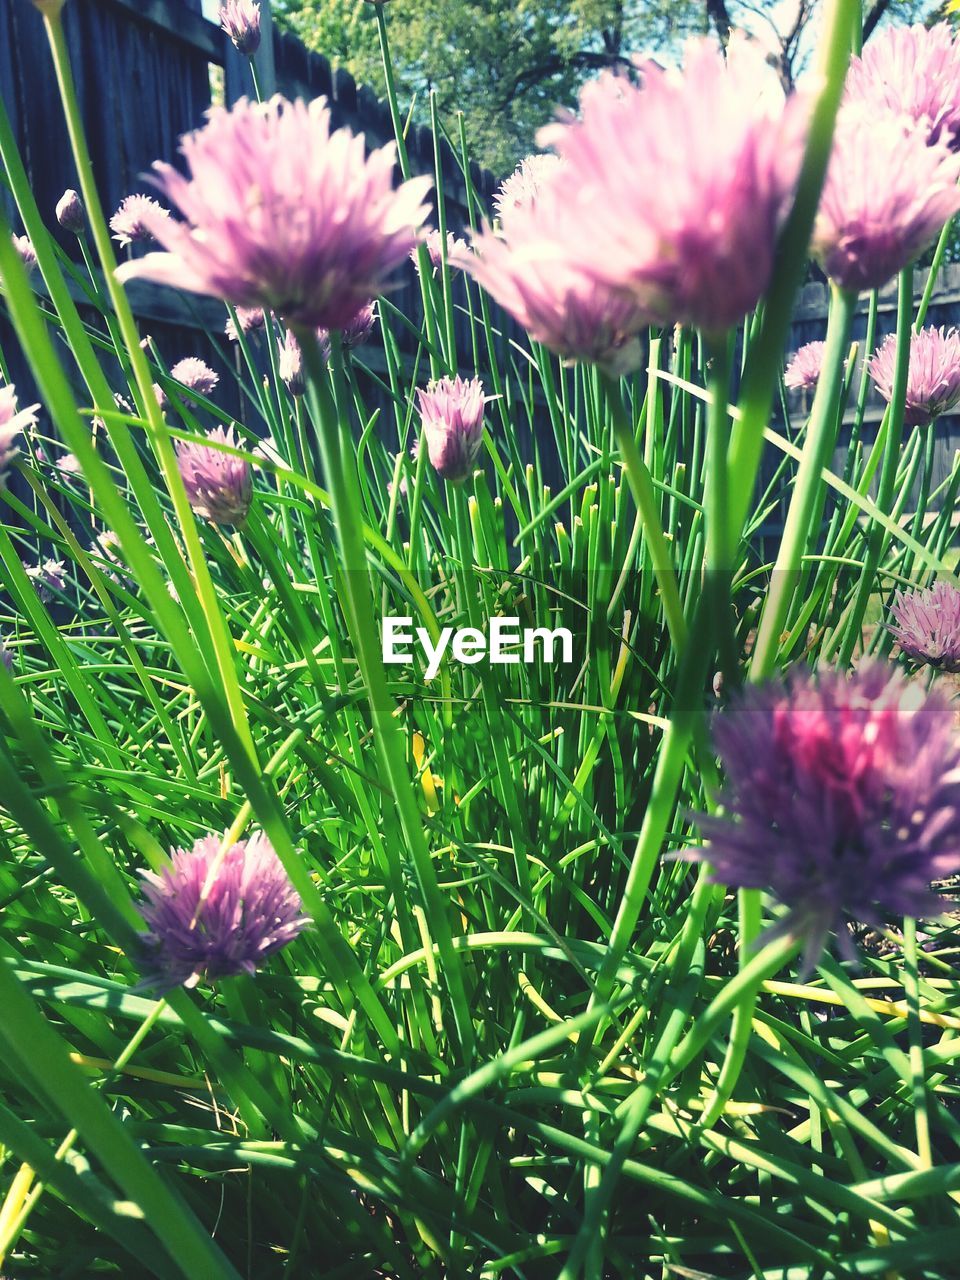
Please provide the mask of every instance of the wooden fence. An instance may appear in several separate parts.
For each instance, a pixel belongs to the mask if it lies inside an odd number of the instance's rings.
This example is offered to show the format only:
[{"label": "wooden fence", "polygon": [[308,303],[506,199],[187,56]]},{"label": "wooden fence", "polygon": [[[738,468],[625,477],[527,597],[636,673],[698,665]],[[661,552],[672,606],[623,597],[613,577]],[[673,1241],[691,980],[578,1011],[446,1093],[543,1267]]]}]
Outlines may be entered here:
[{"label": "wooden fence", "polygon": [[[798,299],[792,322],[788,352],[794,351],[807,342],[823,340],[826,330],[829,291],[825,284],[810,284],[803,289]],[[878,306],[877,329],[874,345],[870,351],[864,350],[867,322],[867,302],[862,299],[855,318],[852,337],[858,344],[854,389],[858,387],[863,361],[869,358],[884,337],[896,330],[897,289],[894,281],[881,293]],[[942,269],[932,294],[925,324],[929,326],[960,327],[960,265],[948,265]],[[935,488],[952,470],[956,453],[960,446],[960,416],[952,415],[939,419],[936,429],[932,484]],[[865,415],[864,440],[873,442],[886,404],[871,384]],[[853,411],[848,410],[847,421],[841,432],[832,465],[833,470],[842,475],[849,439],[849,427]],[[810,393],[801,392],[790,395],[790,405],[801,415],[794,420],[802,422],[805,409],[809,407]],[[921,298],[927,282],[927,272],[917,271],[915,280],[916,300]]]},{"label": "wooden fence", "polygon": [[[62,12],[98,187],[108,214],[131,192],[152,190],[143,179],[156,159],[176,162],[178,138],[200,124],[212,101],[231,103],[253,91],[249,65],[216,24],[203,17],[200,0],[70,0]],[[77,183],[42,19],[30,0],[2,0],[0,7],[0,90],[41,211],[66,252],[76,255],[76,242],[57,227],[53,211],[63,191]],[[369,88],[358,88],[352,77],[271,25],[258,61],[266,53],[267,77],[285,97],[328,98],[336,127],[348,125],[378,147],[394,137],[389,109]],[[168,364],[185,355],[198,355],[223,372],[223,344],[208,340],[207,333],[223,335],[224,308],[203,298],[183,298],[171,290],[138,284],[132,291],[135,310]],[[468,222],[466,187],[457,157],[444,140],[439,151],[448,228],[460,233]],[[437,163],[431,131],[415,125],[407,138],[413,171],[433,174]],[[421,293],[411,264],[391,299],[405,314],[419,314]],[[487,207],[497,182],[492,173],[473,166],[471,183]],[[234,414],[240,409],[236,390],[224,379],[223,407]],[[471,350],[466,316],[459,316],[458,346],[463,353]],[[5,351],[13,347],[9,329],[0,321],[0,339]],[[28,382],[13,351],[12,366]],[[0,197],[14,213],[5,191]]]}]

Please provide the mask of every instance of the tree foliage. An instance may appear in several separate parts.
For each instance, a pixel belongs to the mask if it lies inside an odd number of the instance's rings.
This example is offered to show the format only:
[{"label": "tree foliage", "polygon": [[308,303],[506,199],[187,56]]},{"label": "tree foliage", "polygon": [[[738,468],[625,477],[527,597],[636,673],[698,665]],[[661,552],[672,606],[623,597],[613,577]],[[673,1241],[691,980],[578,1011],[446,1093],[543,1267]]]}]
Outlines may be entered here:
[{"label": "tree foliage", "polygon": [[[462,109],[475,158],[498,171],[507,170],[532,149],[537,128],[551,117],[557,106],[573,106],[581,82],[601,69],[619,64],[629,53],[675,53],[686,36],[711,30],[725,42],[738,27],[763,41],[786,86],[792,84],[809,53],[820,0],[512,0],[431,0],[394,0],[387,9],[392,53],[401,93],[414,102],[417,118],[425,118],[427,95],[434,90],[442,117],[450,121]],[[382,74],[374,6],[364,0],[273,0],[277,19],[314,49],[349,71],[361,83],[382,91]],[[868,27],[880,21],[913,21],[931,17],[940,6],[929,0],[875,0],[865,5]]]}]

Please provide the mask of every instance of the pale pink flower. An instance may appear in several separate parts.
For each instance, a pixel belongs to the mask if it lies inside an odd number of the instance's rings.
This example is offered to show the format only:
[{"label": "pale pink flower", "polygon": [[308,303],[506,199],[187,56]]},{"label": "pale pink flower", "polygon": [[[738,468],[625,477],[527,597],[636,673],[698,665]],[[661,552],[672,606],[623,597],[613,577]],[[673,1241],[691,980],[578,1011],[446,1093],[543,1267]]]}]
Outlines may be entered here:
[{"label": "pale pink flower", "polygon": [[193,357],[187,357],[177,362],[172,368],[169,375],[184,386],[204,396],[209,397],[219,383],[219,375],[199,358]]},{"label": "pale pink flower", "polygon": [[226,0],[219,9],[218,16],[222,28],[232,41],[239,52],[252,58],[259,48],[261,40],[261,15],[260,4],[255,0]]},{"label": "pale pink flower", "polygon": [[898,589],[890,609],[896,625],[887,625],[903,652],[916,663],[955,673],[960,672],[960,592],[955,585],[945,580],[939,580],[931,588],[905,593]]},{"label": "pale pink flower", "polygon": [[217,427],[207,435],[210,446],[179,440],[176,446],[178,464],[190,504],[195,512],[214,524],[243,526],[252,500],[252,475],[249,460],[226,452],[216,445],[224,445],[232,449],[240,449],[240,442],[231,428]]},{"label": "pale pink flower", "polygon": [[14,234],[12,240],[14,246],[28,275],[33,273],[37,266],[38,261],[36,252],[30,238],[25,235],[21,236]]},{"label": "pale pink flower", "polygon": [[158,185],[183,216],[183,222],[150,217],[148,226],[166,250],[124,265],[119,271],[121,281],[139,277],[227,300],[237,306],[270,308],[291,325],[340,329],[354,318],[360,308],[385,288],[390,275],[406,259],[428,210],[423,201],[431,180],[422,176],[393,189],[394,146],[390,144],[365,156],[365,141],[344,128],[331,133],[331,116],[325,100],[288,102],[277,96],[263,105],[241,100],[232,109],[212,108],[205,127],[183,138],[181,148],[191,176],[185,177],[167,164],[157,164]]},{"label": "pale pink flower", "polygon": [[19,452],[17,439],[26,428],[36,424],[36,414],[39,404],[17,411],[17,399],[15,388],[11,385],[0,387],[0,487],[4,484],[10,463]]},{"label": "pale pink flower", "polygon": [[113,233],[113,238],[123,247],[127,247],[135,243],[152,242],[159,238],[156,233],[158,228],[173,223],[170,213],[155,200],[145,195],[135,194],[125,198],[110,220],[110,227]]},{"label": "pale pink flower", "polygon": [[474,239],[474,252],[456,252],[454,264],[474,276],[532,337],[566,359],[594,362],[616,373],[628,373],[642,364],[643,351],[637,335],[650,318],[628,293],[596,280],[580,266],[577,247],[571,239],[570,212],[567,194],[554,190],[562,169],[559,163],[541,176],[537,199],[503,204],[501,228],[495,233],[489,230]]},{"label": "pale pink flower", "polygon": [[343,348],[348,350],[365,343],[370,339],[377,317],[375,307],[372,302],[368,302],[358,310],[354,316],[343,328],[340,335]]},{"label": "pale pink flower", "polygon": [[[911,426],[924,425],[951,411],[960,401],[960,333],[955,329],[927,327],[911,336],[904,417],[904,424]],[[868,371],[883,399],[890,403],[893,393],[897,341],[896,334],[890,334],[882,343],[868,364]]]},{"label": "pale pink flower", "polygon": [[84,233],[86,225],[85,211],[80,197],[75,189],[67,189],[56,205],[56,216],[59,224],[63,229],[76,235],[80,235]]},{"label": "pale pink flower", "polygon": [[960,158],[942,144],[927,145],[925,134],[892,116],[871,120],[859,111],[844,111],[838,123],[831,158],[814,230],[811,250],[829,277],[846,290],[858,291],[879,288],[920,255],[960,206]]},{"label": "pale pink flower", "polygon": [[68,452],[61,455],[57,460],[55,464],[57,470],[64,476],[75,476],[82,475],[82,469],[78,459],[72,452]]},{"label": "pale pink flower", "polygon": [[[187,389],[195,391],[205,397],[209,397],[219,383],[219,375],[201,360],[196,357],[186,357],[175,364],[170,371],[170,377]],[[159,384],[153,384],[159,407],[166,408],[169,402],[166,393]],[[181,396],[187,406],[195,403],[191,397]]]},{"label": "pale pink flower", "polygon": [[292,396],[297,397],[303,396],[306,390],[302,351],[299,343],[291,330],[287,330],[283,340],[279,345],[278,356],[278,374]]},{"label": "pale pink flower", "polygon": [[801,346],[791,357],[784,374],[784,382],[787,388],[795,390],[802,389],[811,389],[815,387],[820,376],[826,345],[824,341],[814,341]]},{"label": "pale pink flower", "polygon": [[919,24],[907,27],[889,26],[872,37],[861,56],[852,58],[846,82],[846,102],[874,120],[884,113],[905,117],[922,130],[930,142],[942,141],[956,149],[960,143],[960,46],[947,23],[939,23],[929,29]]},{"label": "pale pink flower", "polygon": [[514,172],[502,182],[493,198],[494,207],[499,218],[518,208],[529,206],[534,203],[541,187],[555,172],[561,163],[558,157],[550,152],[525,157]]},{"label": "pale pink flower", "polygon": [[[423,241],[432,269],[437,272],[442,269],[444,254],[443,246],[444,242],[438,229],[431,229],[426,235]],[[456,269],[455,256],[469,251],[469,247],[466,242],[448,231],[445,238],[446,250],[446,257],[450,268]],[[411,251],[410,256],[419,271],[419,252],[415,246]]]},{"label": "pale pink flower", "polygon": [[[710,333],[726,330],[753,309],[769,283],[778,234],[791,205],[801,164],[808,111],[807,99],[796,94],[786,100],[761,51],[743,39],[732,40],[726,58],[713,42],[703,39],[688,42],[682,72],[669,72],[651,61],[643,65],[639,86],[623,76],[605,75],[581,92],[580,118],[552,125],[540,133],[565,162],[549,186],[551,196],[567,207],[565,244],[572,261],[597,282],[626,292],[655,324],[688,324]],[[504,214],[504,233],[510,239],[509,220]]]},{"label": "pale pink flower", "polygon": [[483,387],[479,378],[464,380],[458,376],[454,379],[446,378],[431,382],[426,389],[417,390],[418,400],[430,461],[441,478],[459,484],[471,474],[482,442],[484,403]]},{"label": "pale pink flower", "polygon": [[243,336],[248,336],[264,327],[265,323],[265,314],[261,307],[245,308],[236,308],[236,324],[232,316],[228,317],[225,327],[226,336],[232,341],[238,341],[238,327]]}]

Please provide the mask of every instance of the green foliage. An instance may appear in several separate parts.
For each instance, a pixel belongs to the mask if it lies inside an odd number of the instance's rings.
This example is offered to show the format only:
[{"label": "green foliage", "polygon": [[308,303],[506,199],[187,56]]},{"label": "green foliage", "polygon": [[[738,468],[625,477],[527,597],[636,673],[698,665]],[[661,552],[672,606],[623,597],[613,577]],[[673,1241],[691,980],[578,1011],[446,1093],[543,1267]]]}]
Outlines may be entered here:
[{"label": "green foliage", "polygon": [[[450,120],[458,110],[465,114],[473,154],[496,171],[508,170],[533,147],[536,128],[550,119],[556,105],[572,105],[583,78],[634,50],[657,51],[704,27],[704,9],[699,0],[664,0],[640,4],[611,0],[521,0],[507,6],[490,0],[436,0],[427,6],[415,0],[396,0],[387,7],[392,53],[403,99],[418,98],[419,118],[426,118],[426,92],[436,90],[441,116]],[[309,45],[382,94],[383,88],[374,7],[363,0],[286,0],[277,10],[278,19]]]}]

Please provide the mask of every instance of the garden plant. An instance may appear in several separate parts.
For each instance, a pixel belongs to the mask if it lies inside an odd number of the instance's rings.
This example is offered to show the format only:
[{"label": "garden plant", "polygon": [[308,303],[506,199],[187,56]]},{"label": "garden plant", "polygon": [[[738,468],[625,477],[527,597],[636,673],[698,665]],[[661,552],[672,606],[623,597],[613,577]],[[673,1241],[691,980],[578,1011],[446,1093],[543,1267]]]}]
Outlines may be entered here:
[{"label": "garden plant", "polygon": [[[15,341],[0,358],[0,1274],[17,1277],[633,1280],[666,1277],[796,1280],[960,1276],[960,973],[952,885],[960,882],[960,606],[954,517],[960,461],[936,472],[937,423],[960,405],[960,333],[927,321],[960,198],[960,43],[948,25],[882,28],[864,46],[857,0],[825,0],[812,67],[789,94],[751,42],[692,39],[674,68],[642,60],[592,79],[488,204],[474,186],[465,120],[432,114],[434,138],[454,145],[473,224],[461,236],[448,227],[443,174],[414,175],[390,59],[388,4],[373,7],[395,142],[378,149],[332,123],[328,104],[263,96],[215,108],[142,193],[104,210],[95,182],[64,34],[65,0],[7,0],[42,11],[76,169],[57,209],[38,208],[0,102],[0,307]],[[167,367],[127,291],[141,280],[222,303],[217,341],[241,408],[227,412],[226,378],[197,355]],[[796,296],[813,271],[830,284],[824,341],[788,350]],[[255,0],[226,0],[220,20],[241,53],[254,56],[262,35]],[[391,299],[412,257],[420,292],[412,314]]]}]

